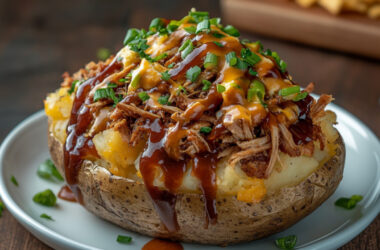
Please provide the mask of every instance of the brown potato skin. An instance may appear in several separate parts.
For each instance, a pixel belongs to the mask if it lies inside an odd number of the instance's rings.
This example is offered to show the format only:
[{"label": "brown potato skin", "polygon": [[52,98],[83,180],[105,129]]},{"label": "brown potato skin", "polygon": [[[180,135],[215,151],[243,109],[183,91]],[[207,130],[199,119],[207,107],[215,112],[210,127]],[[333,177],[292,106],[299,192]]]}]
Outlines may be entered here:
[{"label": "brown potato skin", "polygon": [[[154,237],[165,238],[186,242],[193,242],[205,244],[225,245],[258,239],[283,230],[287,228],[309,214],[325,201],[336,189],[342,178],[345,156],[345,149],[343,141],[340,136],[337,141],[338,145],[335,156],[299,184],[291,187],[284,187],[274,194],[266,196],[260,203],[247,203],[239,201],[234,196],[218,197],[217,202],[218,222],[214,225],[210,225],[205,229],[205,210],[202,196],[198,194],[178,194],[176,206],[177,218],[181,229],[175,233],[168,233],[161,223],[143,183],[138,183],[132,180],[113,175],[107,170],[88,161],[84,162],[78,176],[79,184],[83,197],[85,208],[96,215],[129,230]],[[48,144],[52,159],[60,172],[64,173],[63,145],[49,131]]]}]

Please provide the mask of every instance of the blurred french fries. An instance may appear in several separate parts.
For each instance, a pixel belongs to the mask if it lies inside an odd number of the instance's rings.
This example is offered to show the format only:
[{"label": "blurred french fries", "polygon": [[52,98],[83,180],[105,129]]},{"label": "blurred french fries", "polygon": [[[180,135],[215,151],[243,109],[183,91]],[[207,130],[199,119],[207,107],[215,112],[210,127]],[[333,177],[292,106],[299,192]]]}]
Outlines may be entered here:
[{"label": "blurred french fries", "polygon": [[367,15],[371,18],[380,18],[380,0],[295,0],[300,6],[307,8],[317,4],[329,11],[331,13],[336,15],[342,12],[356,12]]}]

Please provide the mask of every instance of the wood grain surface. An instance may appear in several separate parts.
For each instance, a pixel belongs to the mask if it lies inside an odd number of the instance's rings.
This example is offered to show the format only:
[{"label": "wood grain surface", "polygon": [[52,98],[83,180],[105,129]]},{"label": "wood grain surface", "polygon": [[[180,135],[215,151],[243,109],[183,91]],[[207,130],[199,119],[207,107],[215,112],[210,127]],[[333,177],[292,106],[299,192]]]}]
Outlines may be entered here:
[{"label": "wood grain surface", "polygon": [[364,15],[353,13],[344,13],[336,17],[317,5],[306,9],[298,5],[294,1],[282,0],[221,0],[222,6],[222,12],[228,22],[240,28],[253,32],[299,42],[311,45],[343,51],[380,59],[380,19],[371,19]]},{"label": "wood grain surface", "polygon": [[[73,72],[91,60],[96,60],[96,50],[104,46],[115,53],[121,46],[126,30],[131,27],[147,27],[151,19],[158,16],[172,18],[182,18],[192,6],[202,10],[207,10],[214,16],[220,16],[220,6],[218,0],[181,1],[155,0],[125,1],[119,0],[105,1],[83,0],[79,1],[69,0],[62,1],[36,0],[0,0],[0,139],[0,143],[14,126],[33,113],[43,108],[42,101],[47,93],[57,88],[61,79],[61,74],[65,71]],[[303,86],[313,80],[316,84],[315,93],[332,93],[335,98],[335,103],[350,111],[370,127],[380,137],[380,61],[373,60],[327,50],[318,49],[249,33],[243,33],[242,37],[254,40],[261,40],[266,47],[278,52],[287,63],[289,71],[295,80]],[[0,249],[50,249],[46,245],[39,241],[21,226],[6,210],[0,220]],[[368,228],[341,249],[380,249],[380,217],[378,216]],[[364,40],[360,46],[365,46]]]}]

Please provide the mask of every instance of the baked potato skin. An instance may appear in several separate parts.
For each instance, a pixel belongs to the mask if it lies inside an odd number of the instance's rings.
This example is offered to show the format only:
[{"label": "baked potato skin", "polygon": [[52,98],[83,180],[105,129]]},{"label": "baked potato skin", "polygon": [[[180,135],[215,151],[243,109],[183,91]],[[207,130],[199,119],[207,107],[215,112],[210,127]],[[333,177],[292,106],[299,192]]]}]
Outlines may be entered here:
[{"label": "baked potato skin", "polygon": [[[181,229],[175,233],[168,233],[161,223],[143,183],[138,183],[132,180],[113,175],[106,169],[96,165],[89,161],[85,161],[80,169],[78,178],[85,208],[94,214],[126,229],[154,237],[165,238],[186,242],[193,242],[205,244],[225,245],[258,239],[283,230],[292,225],[313,211],[335,191],[342,178],[345,155],[345,149],[343,141],[339,136],[337,143],[336,155],[327,162],[302,182],[295,186],[289,187],[284,187],[274,194],[269,195],[258,203],[248,203],[242,202],[231,196],[217,198],[218,222],[214,225],[209,224],[208,229],[204,228],[206,215],[202,196],[194,193],[182,194],[177,195],[176,209],[178,222]],[[60,172],[64,175],[63,145],[49,131],[48,138],[48,144],[52,159]]]}]

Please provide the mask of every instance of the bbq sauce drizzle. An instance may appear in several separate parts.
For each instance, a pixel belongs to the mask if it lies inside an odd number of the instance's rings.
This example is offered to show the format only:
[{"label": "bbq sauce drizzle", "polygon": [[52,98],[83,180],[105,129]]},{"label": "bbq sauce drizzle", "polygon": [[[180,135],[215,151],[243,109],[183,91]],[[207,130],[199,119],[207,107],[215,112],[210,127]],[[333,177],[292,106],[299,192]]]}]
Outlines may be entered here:
[{"label": "bbq sauce drizzle", "polygon": [[[205,112],[218,109],[223,103],[222,95],[216,91],[216,84],[221,83],[228,72],[221,71],[218,79],[215,80],[205,99],[194,100],[180,116],[174,129],[170,130],[163,125],[160,119],[147,120],[145,126],[149,139],[140,159],[140,171],[146,187],[155,208],[163,224],[169,232],[174,232],[179,230],[175,206],[177,198],[176,194],[188,167],[187,165],[188,159],[178,160],[172,159],[167,153],[164,146],[169,137],[173,137],[178,141],[182,138],[181,134],[186,130],[186,123],[199,119]],[[92,115],[88,107],[93,101],[89,94],[93,88],[108,76],[122,68],[115,58],[101,73],[80,85],[76,93],[67,130],[68,135],[64,147],[65,174],[67,182],[80,203],[83,204],[82,196],[77,183],[78,173],[84,159],[99,158],[91,137],[85,135],[87,130],[93,119]],[[212,152],[199,153],[191,160],[192,168],[192,174],[199,179],[206,212],[206,226],[217,223],[216,198],[217,187],[216,183],[217,151],[214,145],[215,141],[226,130],[220,120],[206,139]],[[177,80],[183,78],[189,68],[203,63],[203,59],[208,52],[224,55],[231,51],[239,53],[242,47],[240,43],[228,41],[223,49],[211,42],[206,42],[193,50],[177,67],[168,71],[172,79]],[[308,115],[313,98],[309,96],[304,100],[296,103],[301,111],[299,121],[289,128],[296,143],[301,144],[308,142],[312,133],[313,125]],[[158,167],[162,171],[164,184],[167,190],[161,189],[154,185]],[[286,77],[275,68],[270,68],[265,77],[279,78]],[[129,95],[121,102],[129,103],[138,97]],[[200,42],[204,37],[199,35],[191,40]],[[241,98],[235,98],[236,102],[240,103]]]}]

